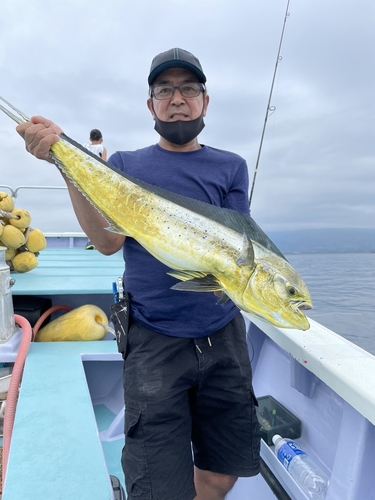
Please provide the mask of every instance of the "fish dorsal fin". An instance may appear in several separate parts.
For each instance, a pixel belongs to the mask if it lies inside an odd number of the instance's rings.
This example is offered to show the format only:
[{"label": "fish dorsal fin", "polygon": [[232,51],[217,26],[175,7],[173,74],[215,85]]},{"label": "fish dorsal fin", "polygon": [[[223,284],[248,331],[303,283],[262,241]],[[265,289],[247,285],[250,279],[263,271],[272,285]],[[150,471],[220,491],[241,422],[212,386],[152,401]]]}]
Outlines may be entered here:
[{"label": "fish dorsal fin", "polygon": [[287,260],[280,250],[277,247],[268,237],[250,216],[233,210],[220,207],[184,196],[150,184],[144,181],[135,178],[119,170],[98,157],[78,143],[64,134],[61,134],[61,138],[68,142],[93,158],[113,171],[142,188],[147,190],[154,194],[164,198],[180,206],[217,222],[241,234],[246,234],[248,239],[255,241],[264,247],[273,252],[285,260]]},{"label": "fish dorsal fin", "polygon": [[236,261],[237,265],[241,266],[245,266],[246,265],[252,267],[254,266],[254,260],[255,260],[253,244],[251,242],[247,237],[246,234],[243,234],[243,245],[240,256],[238,257]]}]

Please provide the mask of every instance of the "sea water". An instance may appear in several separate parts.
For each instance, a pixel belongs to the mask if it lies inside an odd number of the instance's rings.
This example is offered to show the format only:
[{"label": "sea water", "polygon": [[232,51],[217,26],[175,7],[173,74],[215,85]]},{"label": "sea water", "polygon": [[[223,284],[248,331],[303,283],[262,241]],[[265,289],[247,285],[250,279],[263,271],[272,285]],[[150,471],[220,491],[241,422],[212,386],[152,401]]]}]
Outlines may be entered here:
[{"label": "sea water", "polygon": [[285,256],[305,282],[310,292],[313,303],[313,309],[305,312],[307,316],[313,319],[371,353],[375,355],[375,253],[338,253],[332,254],[316,253],[314,254],[289,254]]}]

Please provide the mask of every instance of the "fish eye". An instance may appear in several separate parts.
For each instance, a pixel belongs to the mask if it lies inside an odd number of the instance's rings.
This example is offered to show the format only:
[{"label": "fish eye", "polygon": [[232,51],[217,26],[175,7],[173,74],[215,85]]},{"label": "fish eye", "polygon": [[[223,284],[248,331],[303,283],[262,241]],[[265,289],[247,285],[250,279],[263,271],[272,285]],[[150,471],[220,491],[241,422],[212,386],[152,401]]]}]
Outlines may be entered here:
[{"label": "fish eye", "polygon": [[288,292],[290,295],[294,295],[296,293],[296,289],[292,286],[289,286],[288,288]]}]

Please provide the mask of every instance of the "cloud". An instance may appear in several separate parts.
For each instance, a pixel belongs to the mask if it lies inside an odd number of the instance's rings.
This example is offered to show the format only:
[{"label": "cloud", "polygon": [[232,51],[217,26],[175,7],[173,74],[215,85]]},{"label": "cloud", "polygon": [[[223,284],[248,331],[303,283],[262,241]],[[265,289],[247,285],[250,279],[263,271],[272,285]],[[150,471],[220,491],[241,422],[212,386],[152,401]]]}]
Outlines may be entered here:
[{"label": "cloud", "polygon": [[[236,152],[247,160],[251,182],[257,158],[287,2],[236,0],[229,2],[213,0],[109,1],[97,4],[84,0],[46,3],[41,0],[3,0],[0,30],[3,42],[0,47],[1,94],[28,115],[41,114],[57,122],[66,134],[84,144],[92,127],[101,129],[109,153],[119,150],[134,150],[158,141],[147,106],[147,72],[154,55],[173,46],[187,48],[198,56],[208,77],[208,88],[211,99],[205,128],[200,137],[202,143]],[[375,40],[372,20],[375,9],[372,0],[359,0],[354,7],[348,0],[307,0],[290,4],[271,103],[276,109],[267,122],[252,203],[252,215],[265,230],[301,227],[375,227],[373,190],[375,179],[372,120],[374,116],[372,50]],[[56,168],[27,154],[8,117],[0,115],[1,184],[9,185],[14,189],[21,184],[65,186]],[[79,231],[66,191],[41,191],[37,194],[21,189],[16,203],[30,211],[39,227],[46,231]]]}]

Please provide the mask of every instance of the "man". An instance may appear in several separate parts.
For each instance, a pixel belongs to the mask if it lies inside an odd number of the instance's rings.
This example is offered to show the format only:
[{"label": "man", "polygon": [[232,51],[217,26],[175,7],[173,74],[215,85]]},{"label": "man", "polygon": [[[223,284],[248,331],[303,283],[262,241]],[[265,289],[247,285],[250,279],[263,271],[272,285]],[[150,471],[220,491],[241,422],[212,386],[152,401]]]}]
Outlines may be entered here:
[{"label": "man", "polygon": [[[169,270],[144,250],[134,239],[106,231],[108,224],[72,184],[67,181],[70,196],[81,226],[100,252],[109,255],[123,248],[126,263],[125,286],[131,297],[131,325],[124,350],[125,426],[126,440],[122,458],[128,499],[181,500],[223,500],[239,476],[253,476],[259,472],[260,433],[255,410],[256,399],[253,392],[244,321],[236,306],[230,301],[217,305],[218,298],[210,293],[179,292],[170,289],[176,280],[165,273]],[[108,159],[112,165],[134,177],[181,194],[213,204],[248,213],[248,174],[245,160],[235,154],[201,145],[197,137],[203,127],[209,101],[205,86],[206,78],[198,59],[187,51],[175,48],[158,55],[153,59],[148,82],[150,87],[147,105],[155,122],[155,129],[160,135],[159,143],[134,152],[117,152]],[[43,117],[33,117],[32,123],[20,125],[17,130],[24,138],[29,152],[52,163],[48,148],[58,139],[61,129]]]}]

